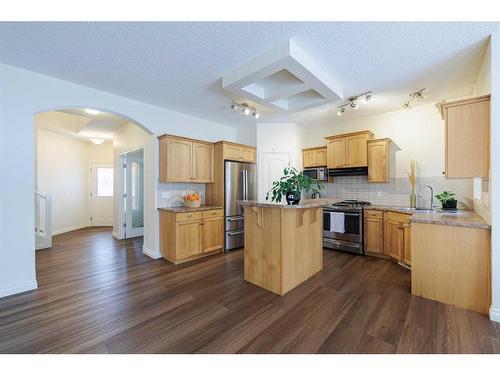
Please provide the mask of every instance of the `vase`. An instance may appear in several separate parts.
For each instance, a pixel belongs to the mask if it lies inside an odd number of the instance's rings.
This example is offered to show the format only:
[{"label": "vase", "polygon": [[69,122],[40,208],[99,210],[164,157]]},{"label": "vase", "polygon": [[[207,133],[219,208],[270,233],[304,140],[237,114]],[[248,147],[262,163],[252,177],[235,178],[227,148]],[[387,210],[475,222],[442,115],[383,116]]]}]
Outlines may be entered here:
[{"label": "vase", "polygon": [[287,192],[286,195],[286,200],[288,205],[295,205],[299,204],[301,197],[301,196],[300,192]]},{"label": "vase", "polygon": [[442,205],[442,209],[445,210],[456,210],[457,208],[457,200],[448,200],[450,201],[443,202]]},{"label": "vase", "polygon": [[409,197],[409,201],[411,209],[412,208],[416,208],[416,195],[415,193],[411,193]]}]

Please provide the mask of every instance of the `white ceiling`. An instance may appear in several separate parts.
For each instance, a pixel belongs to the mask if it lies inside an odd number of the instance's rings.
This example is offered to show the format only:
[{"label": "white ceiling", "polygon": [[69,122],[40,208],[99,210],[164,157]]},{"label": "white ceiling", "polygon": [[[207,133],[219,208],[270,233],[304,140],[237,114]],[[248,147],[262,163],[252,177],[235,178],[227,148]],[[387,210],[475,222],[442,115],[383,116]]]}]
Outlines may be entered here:
[{"label": "white ceiling", "polygon": [[309,125],[349,120],[355,117],[399,109],[410,93],[425,86],[427,98],[424,103],[471,94],[490,33],[499,29],[499,23],[390,23],[306,22],[302,23],[274,22],[220,23],[216,22],[150,23],[4,23],[0,24],[0,62],[9,64],[117,94],[233,126],[248,124],[257,120],[230,110],[229,106],[233,97],[221,88],[221,77],[257,56],[290,38],[306,52],[323,71],[338,81],[344,89],[344,97],[370,90],[374,92],[373,99],[357,111],[352,111],[339,118],[335,113],[338,102],[296,113],[280,113],[255,105],[261,113],[260,122],[297,122]]},{"label": "white ceiling", "polygon": [[67,109],[58,111],[59,112],[80,116],[88,118],[88,122],[78,131],[78,135],[88,138],[102,138],[106,140],[113,140],[113,133],[126,123],[129,121],[114,114],[100,112],[94,115],[88,113],[83,109]]}]

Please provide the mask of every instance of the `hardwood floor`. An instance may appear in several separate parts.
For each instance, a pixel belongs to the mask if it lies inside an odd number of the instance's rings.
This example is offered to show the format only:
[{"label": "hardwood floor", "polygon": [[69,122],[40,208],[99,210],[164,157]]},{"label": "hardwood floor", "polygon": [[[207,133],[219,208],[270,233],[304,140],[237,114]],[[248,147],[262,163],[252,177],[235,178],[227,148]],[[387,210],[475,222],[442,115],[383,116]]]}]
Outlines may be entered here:
[{"label": "hardwood floor", "polygon": [[239,251],[215,256],[176,266],[162,259],[153,260],[142,254],[142,238],[119,241],[112,239],[110,229],[94,229],[81,230],[56,236],[51,250],[38,251],[36,257],[39,290],[0,299],[0,352],[5,353],[415,353],[500,353],[500,325],[479,314],[411,295],[409,271],[387,260],[369,257],[362,257],[331,251],[324,251],[325,269],[283,297],[278,296],[243,281],[243,252]]}]

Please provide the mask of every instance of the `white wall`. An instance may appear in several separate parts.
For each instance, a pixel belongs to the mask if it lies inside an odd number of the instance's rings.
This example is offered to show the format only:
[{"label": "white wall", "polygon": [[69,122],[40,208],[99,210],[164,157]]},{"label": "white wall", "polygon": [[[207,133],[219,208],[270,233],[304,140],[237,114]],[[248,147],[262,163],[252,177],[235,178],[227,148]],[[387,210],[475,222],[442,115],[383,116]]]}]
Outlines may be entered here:
[{"label": "white wall", "polygon": [[490,179],[491,211],[492,237],[492,307],[490,311],[490,318],[500,322],[500,150],[498,146],[500,143],[500,29],[492,34],[490,42],[491,50],[491,155],[490,166],[491,164]]},{"label": "white wall", "polygon": [[[115,95],[4,64],[0,64],[0,168],[2,175],[9,183],[0,183],[0,208],[2,212],[0,219],[0,296],[7,295],[36,288],[35,266],[34,213],[33,187],[34,183],[34,140],[33,117],[37,113],[59,108],[94,108],[128,117],[146,128],[155,135],[166,133],[212,141],[224,140],[236,141],[237,137],[235,128],[219,124],[170,110]],[[145,242],[159,257],[158,238],[159,234],[157,230],[152,239],[150,234],[145,235]],[[153,162],[156,180],[158,172],[158,153],[155,141]],[[154,214],[158,218],[156,210]]]},{"label": "white wall", "polygon": [[444,123],[437,108],[434,104],[428,104],[415,107],[408,111],[402,110],[395,111],[329,125],[313,126],[305,131],[304,147],[312,147],[326,145],[325,136],[367,130],[373,131],[375,138],[390,138],[402,149],[396,153],[396,175],[390,177],[405,177],[411,159],[415,159],[420,167],[420,176],[427,177],[442,176],[445,162],[444,137]]},{"label": "white wall", "polygon": [[38,129],[38,191],[52,194],[53,209],[52,224],[53,234],[58,234],[85,227],[89,225],[89,150],[88,143],[44,129]]},{"label": "white wall", "polygon": [[243,144],[254,146],[257,146],[257,126],[258,125],[250,123],[252,124],[238,125],[237,132],[237,142]]}]

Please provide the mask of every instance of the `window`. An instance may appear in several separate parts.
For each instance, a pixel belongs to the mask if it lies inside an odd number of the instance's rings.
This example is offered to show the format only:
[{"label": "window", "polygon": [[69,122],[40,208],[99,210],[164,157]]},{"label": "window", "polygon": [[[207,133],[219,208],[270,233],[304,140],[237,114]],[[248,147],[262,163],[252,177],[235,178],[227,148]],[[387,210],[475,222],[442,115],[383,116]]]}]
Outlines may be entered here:
[{"label": "window", "polygon": [[97,197],[113,197],[113,168],[107,167],[96,167],[97,189]]}]

